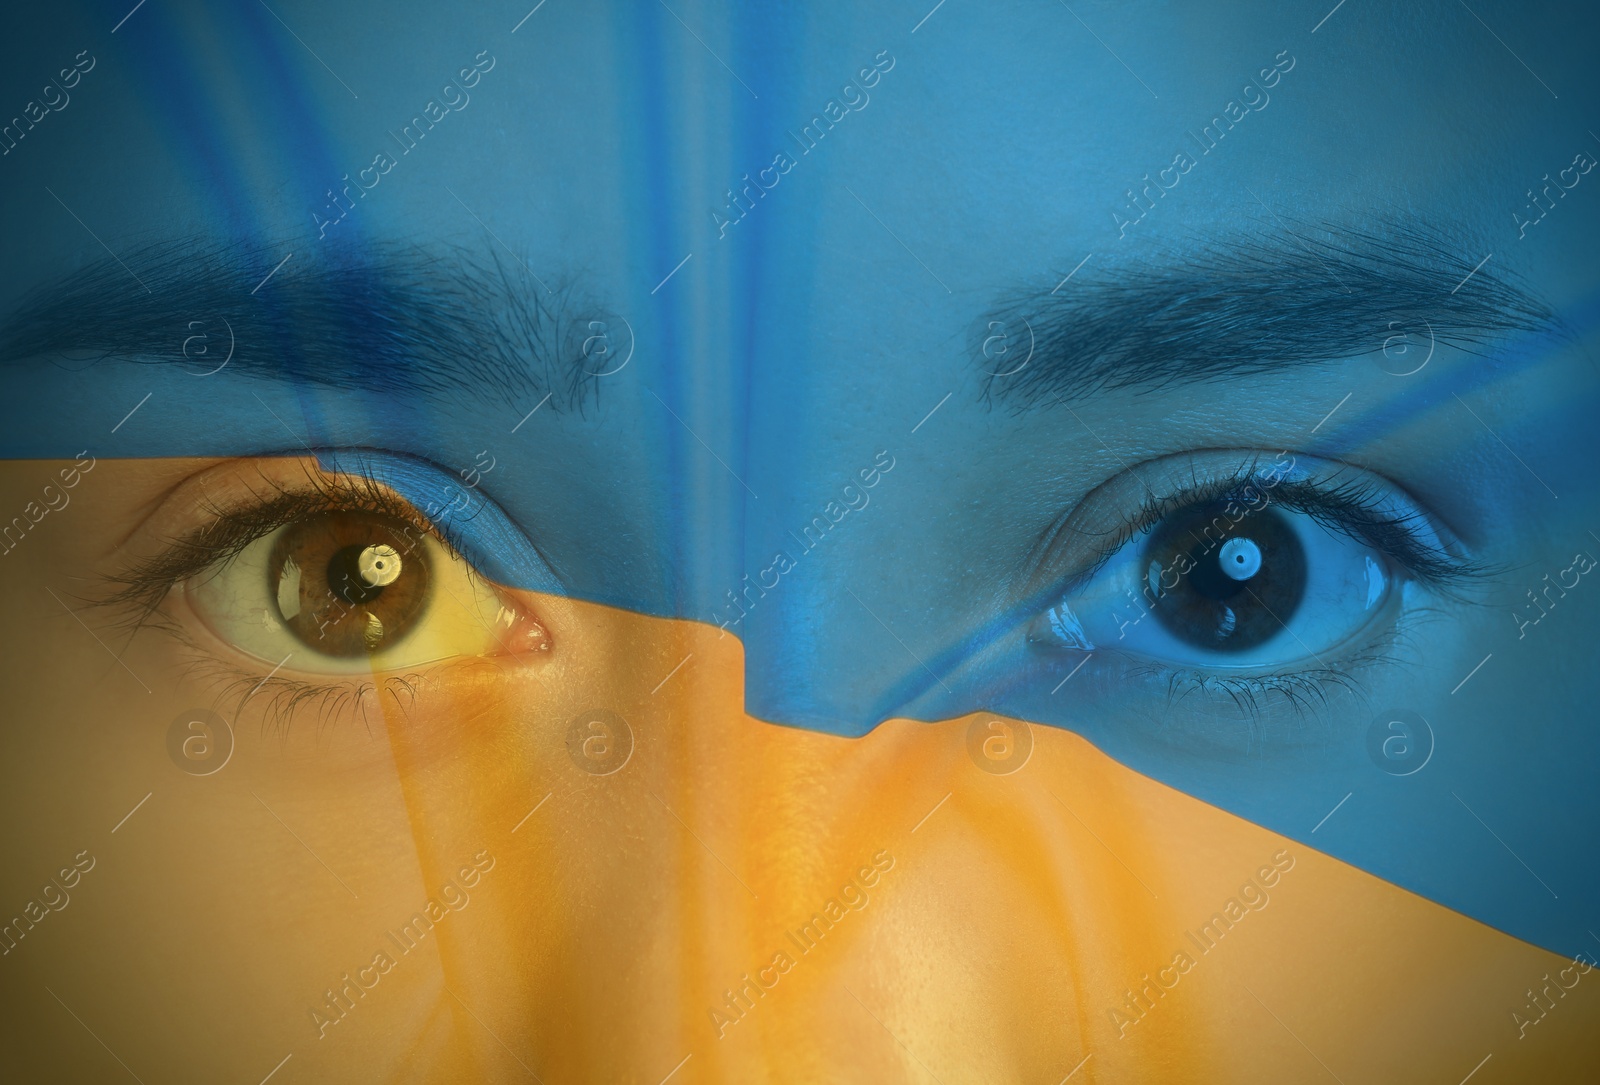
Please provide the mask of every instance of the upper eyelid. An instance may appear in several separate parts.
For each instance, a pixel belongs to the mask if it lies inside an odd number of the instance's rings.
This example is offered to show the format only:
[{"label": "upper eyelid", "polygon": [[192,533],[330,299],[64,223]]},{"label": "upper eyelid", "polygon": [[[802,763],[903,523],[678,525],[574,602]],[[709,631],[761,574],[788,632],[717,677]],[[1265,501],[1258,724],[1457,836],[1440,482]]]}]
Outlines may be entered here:
[{"label": "upper eyelid", "polygon": [[[293,519],[291,512],[306,514],[352,507],[387,513],[432,535],[452,554],[489,579],[516,589],[566,594],[561,578],[538,546],[481,487],[475,487],[471,515],[426,515],[429,498],[468,490],[443,466],[416,456],[369,447],[312,449],[313,460],[295,452],[224,460],[186,479],[167,494],[133,536],[154,531],[160,543],[145,546],[153,552],[106,578],[112,591],[103,602],[112,606],[144,601],[149,612],[171,586]],[[205,544],[205,534],[231,522],[234,530],[227,546],[211,548],[211,561],[201,563],[204,553],[191,553],[186,564],[181,551]],[[222,494],[213,494],[207,483],[220,477]],[[206,510],[204,523],[194,526],[196,508]],[[252,535],[240,523],[258,516]],[[273,505],[282,504],[281,515],[273,514]]]},{"label": "upper eyelid", "polygon": [[1115,527],[1104,534],[1096,547],[1094,559],[1073,570],[1069,579],[1065,570],[1054,569],[1053,555],[1062,547],[1058,540],[1072,529],[1072,521],[1104,488],[1104,484],[1087,494],[1057,519],[1040,536],[1027,560],[1026,582],[1029,596],[1045,597],[1060,594],[1064,584],[1075,585],[1088,579],[1143,530],[1159,521],[1159,517],[1195,500],[1205,500],[1207,490],[1225,491],[1229,487],[1241,484],[1258,459],[1253,458],[1239,461],[1231,472],[1221,473],[1206,482],[1191,474],[1188,486],[1180,485],[1163,496],[1156,494],[1137,472],[1144,464],[1135,464],[1110,481],[1114,482],[1125,476],[1137,477],[1142,485],[1137,506],[1131,513],[1119,513]]},{"label": "upper eyelid", "polygon": [[[158,551],[130,563],[102,578],[107,590],[95,604],[108,609],[128,611],[128,622],[136,629],[151,620],[174,586],[207,570],[222,567],[250,545],[288,523],[323,512],[355,508],[395,515],[397,520],[423,528],[454,554],[450,540],[434,529],[399,496],[371,484],[372,479],[354,479],[341,471],[320,482],[308,475],[305,487],[275,486],[276,498],[260,494],[255,501],[235,500],[219,505],[208,495],[202,499],[206,522],[178,535],[165,537]],[[181,483],[173,492],[184,489]]]},{"label": "upper eyelid", "polygon": [[[1205,450],[1205,455],[1231,455],[1232,465],[1202,477],[1193,462],[1183,478],[1174,477],[1165,495],[1152,491],[1141,470],[1159,461],[1137,463],[1084,497],[1042,533],[1027,561],[1023,582],[1024,610],[1045,606],[1091,579],[1112,557],[1163,517],[1187,505],[1212,500],[1256,482],[1272,453]],[[1409,566],[1426,556],[1425,568],[1412,571],[1441,583],[1489,573],[1490,569],[1452,553],[1455,537],[1445,530],[1395,482],[1354,465],[1305,457],[1313,461],[1314,469],[1298,471],[1299,477],[1286,476],[1266,489],[1288,495],[1291,500],[1268,502],[1317,520],[1387,553]],[[1397,555],[1371,537],[1353,531],[1330,514],[1320,516],[1292,496],[1335,496],[1353,486],[1388,486],[1394,493],[1379,496],[1398,500],[1408,514],[1376,522],[1397,525],[1416,546],[1411,555]],[[1143,486],[1136,510],[1119,514],[1116,526],[1096,540],[1092,558],[1064,570],[1059,554],[1070,545],[1073,520],[1109,485],[1133,477]],[[1437,542],[1424,540],[1422,531],[1409,527],[1405,520],[1418,516]],[[1353,495],[1347,507],[1361,507]],[[1379,500],[1366,502],[1368,508],[1378,508]],[[1296,456],[1291,467],[1299,466],[1300,457]]]},{"label": "upper eyelid", "polygon": [[[555,560],[539,546],[537,539],[511,518],[483,486],[462,487],[455,477],[436,463],[415,456],[365,448],[324,451],[336,470],[346,471],[339,458],[349,455],[360,473],[398,494],[426,516],[427,496],[450,490],[475,493],[479,499],[471,516],[427,517],[441,534],[449,534],[463,557],[488,579],[515,589],[556,594],[571,594]],[[456,532],[456,523],[472,523],[472,531]],[[440,503],[448,509],[449,501]]]}]

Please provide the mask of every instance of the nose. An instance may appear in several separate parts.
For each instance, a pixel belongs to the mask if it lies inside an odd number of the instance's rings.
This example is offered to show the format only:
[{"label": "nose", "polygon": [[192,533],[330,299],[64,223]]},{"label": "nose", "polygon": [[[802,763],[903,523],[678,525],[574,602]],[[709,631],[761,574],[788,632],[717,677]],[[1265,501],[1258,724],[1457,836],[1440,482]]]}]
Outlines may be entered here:
[{"label": "nose", "polygon": [[[1471,982],[1517,990],[1549,965],[1549,956],[1128,770],[1073,733],[982,713],[932,725],[895,719],[854,740],[746,715],[741,641],[715,628],[542,595],[530,602],[551,631],[550,659],[514,674],[485,662],[481,688],[466,687],[439,719],[392,722],[390,729],[425,884],[442,886],[437,918],[394,931],[396,948],[435,955],[437,980],[411,1038],[411,1070],[418,1079],[569,1082],[1164,1081],[1307,1079],[1307,1051],[1371,1080],[1396,1080],[1459,1057],[1498,1014],[1461,1012],[1436,976],[1419,975],[1419,1028],[1375,1056],[1363,1007],[1393,1002],[1387,970],[1357,967],[1395,954],[1475,972]],[[1539,1057],[1555,1059],[1572,1048],[1552,1042]]]},{"label": "nose", "polygon": [[[551,630],[551,659],[516,676],[485,664],[481,689],[465,688],[437,721],[414,720],[390,727],[426,885],[462,880],[464,858],[487,854],[494,866],[475,874],[470,906],[433,924],[442,982],[432,1044],[480,1067],[487,1079],[533,1071],[546,1080],[658,1082],[683,1061],[682,1080],[897,1080],[906,1073],[909,1046],[934,1053],[962,1034],[991,1060],[1049,1071],[1078,1044],[1042,1022],[1072,1000],[1063,873],[1097,871],[1094,855],[1064,864],[1030,826],[1049,794],[977,766],[968,753],[964,720],[937,726],[894,720],[859,740],[754,719],[743,712],[743,648],[738,638],[707,625],[651,618],[599,605],[541,596],[529,604]],[[1036,754],[1011,725],[986,735],[990,767],[1024,766]],[[1136,927],[1149,905],[1127,896],[1124,920]],[[982,825],[994,817],[1012,826],[987,843]]]}]

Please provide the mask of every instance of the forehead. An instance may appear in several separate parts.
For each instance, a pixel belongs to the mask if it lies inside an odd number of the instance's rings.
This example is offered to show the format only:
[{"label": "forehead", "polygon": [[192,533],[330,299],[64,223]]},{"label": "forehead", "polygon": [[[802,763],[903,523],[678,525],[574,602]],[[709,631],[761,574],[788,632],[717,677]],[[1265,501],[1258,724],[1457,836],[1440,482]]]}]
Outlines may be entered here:
[{"label": "forehead", "polygon": [[[43,190],[48,185],[106,240],[182,236],[272,239],[312,256],[348,185],[358,208],[331,231],[345,241],[379,238],[492,244],[487,229],[551,276],[582,273],[617,294],[639,279],[654,285],[691,251],[702,264],[722,258],[720,294],[738,297],[757,267],[765,290],[737,300],[762,306],[796,299],[839,318],[925,310],[1100,251],[1285,219],[1339,219],[1356,208],[1412,206],[1464,218],[1483,217],[1538,178],[1515,172],[1539,150],[1559,167],[1551,95],[1579,78],[1570,35],[1521,6],[1498,30],[1517,54],[1460,5],[1424,5],[1400,15],[1348,5],[1310,33],[1310,18],[1264,2],[1212,11],[1159,3],[952,3],[927,15],[890,3],[746,10],[741,4],[540,5],[528,18],[452,13],[421,4],[137,11],[108,41],[98,16],[54,15],[18,34],[11,78],[20,101],[89,43],[98,66],[7,164],[23,197],[0,210],[21,257],[4,295],[59,268],[62,254],[99,250]],[[1199,163],[1127,237],[1115,224],[1181,152]],[[357,181],[381,154],[397,163],[365,197]],[[1243,106],[1222,143],[1206,126]],[[469,90],[461,73],[493,64]],[[97,184],[114,162],[117,185]]]}]

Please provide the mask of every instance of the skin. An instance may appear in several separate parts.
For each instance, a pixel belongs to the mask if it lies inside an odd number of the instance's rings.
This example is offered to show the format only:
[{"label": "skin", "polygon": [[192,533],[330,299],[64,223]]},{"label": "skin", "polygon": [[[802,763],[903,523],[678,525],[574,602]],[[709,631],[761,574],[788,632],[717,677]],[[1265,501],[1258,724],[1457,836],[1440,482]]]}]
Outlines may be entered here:
[{"label": "skin", "polygon": [[[4,909],[85,850],[97,864],[0,964],[6,1057],[23,1077],[253,1080],[292,1054],[273,1080],[821,1081],[1300,1080],[1444,1080],[1490,1055],[1505,1080],[1581,1080],[1600,1004],[1577,965],[1595,882],[1575,869],[1595,837],[1586,776],[1594,612],[1581,591],[1521,640],[1510,613],[1542,573],[1566,567],[1594,524],[1592,249],[1600,217],[1586,180],[1519,240],[1523,191],[1584,147],[1588,61],[1574,10],[1478,9],[1538,73],[1534,77],[1459,6],[1398,18],[1349,6],[1309,33],[1320,12],[1074,7],[1107,48],[1060,6],[1015,4],[921,14],[860,5],[764,29],[711,8],[653,10],[566,7],[439,20],[434,9],[274,9],[339,76],[258,13],[296,77],[286,88],[227,56],[229,25],[197,12],[139,11],[110,39],[101,15],[68,14],[18,35],[17,56],[97,55],[73,101],[7,156],[0,311],[104,251],[197,236],[250,246],[262,264],[317,260],[322,191],[481,48],[496,58],[472,96],[338,226],[342,240],[526,257],[529,272],[629,317],[636,358],[580,413],[471,393],[418,403],[112,361],[16,371],[0,509],[21,509],[85,446],[97,459],[71,496],[1,560],[11,734],[5,764]],[[1174,698],[1109,652],[1057,687],[1079,657],[1034,651],[1019,627],[970,660],[950,702],[934,684],[865,729],[856,722],[1001,611],[1045,528],[1129,465],[1208,448],[1339,458],[1387,479],[1497,572],[1457,598],[1419,597],[1397,642],[1308,715],[1272,697],[1251,717],[1225,696]],[[492,587],[549,633],[543,652],[474,646],[452,661],[350,680],[369,695],[285,708],[298,674],[241,655],[172,598],[169,626],[130,630],[103,607],[104,581],[206,516],[194,479],[318,472],[306,444],[405,452],[458,472],[492,450],[482,488],[577,586],[565,594]],[[1109,393],[1019,414],[988,401],[969,343],[984,308],[1019,282],[1053,284],[1073,269],[1164,267],[1193,247],[1304,223],[1364,224],[1393,207],[1461,229],[1463,277],[1485,253],[1566,319],[1571,335],[1515,355],[1440,349],[1420,373],[1393,378],[1370,355],[1238,381]],[[1282,49],[1297,61],[1263,108],[1119,239],[1120,195]],[[883,48],[895,61],[859,111],[719,239],[720,195]],[[872,495],[730,634],[707,616],[881,449],[895,460]],[[317,1023],[324,998],[481,854],[477,885],[334,1024]],[[1132,1021],[1124,998],[1281,854],[1271,898]],[[1437,761],[1407,782],[1375,770],[1364,741],[1374,710],[1419,711],[1439,734]],[[220,772],[192,776],[168,754],[168,728],[200,706],[229,720],[235,749]],[[633,754],[608,776],[569,751],[568,724],[598,706],[629,720]],[[881,854],[874,883],[810,954],[786,938]],[[1029,735],[1027,763],[997,775],[970,752],[977,737]],[[799,959],[736,1017],[725,995],[782,951]],[[1565,974],[1537,1025],[1519,1027],[1534,993]],[[162,94],[207,105],[195,132]]]}]

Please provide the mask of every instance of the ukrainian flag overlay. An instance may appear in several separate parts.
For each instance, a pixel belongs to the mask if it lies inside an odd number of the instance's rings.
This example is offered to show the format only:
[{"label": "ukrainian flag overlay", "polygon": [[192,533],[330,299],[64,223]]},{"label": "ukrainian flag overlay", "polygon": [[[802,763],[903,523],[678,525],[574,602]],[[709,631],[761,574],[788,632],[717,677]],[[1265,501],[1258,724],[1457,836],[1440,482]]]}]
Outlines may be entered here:
[{"label": "ukrainian flag overlay", "polygon": [[1431,3],[1416,7],[1050,3],[746,6],[687,0],[460,10],[435,5],[128,4],[22,14],[3,48],[0,537],[7,736],[0,801],[0,1063],[6,1080],[729,1082],[1589,1082],[1600,1054],[1600,894],[1592,574],[1600,558],[1595,392],[1600,94],[1587,53],[1595,18],[1579,6]]}]

